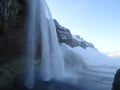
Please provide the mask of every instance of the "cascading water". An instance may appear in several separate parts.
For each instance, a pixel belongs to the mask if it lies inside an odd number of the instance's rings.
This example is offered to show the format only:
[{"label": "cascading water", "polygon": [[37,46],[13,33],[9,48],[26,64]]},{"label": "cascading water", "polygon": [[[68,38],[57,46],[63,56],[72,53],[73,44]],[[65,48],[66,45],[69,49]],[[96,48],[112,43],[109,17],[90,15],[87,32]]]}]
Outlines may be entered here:
[{"label": "cascading water", "polygon": [[29,10],[27,11],[29,12],[28,15],[29,13],[27,20],[28,18],[27,23],[28,34],[28,38],[27,53],[27,72],[25,73],[27,73],[25,81],[25,86],[31,88],[35,87],[34,86],[34,65],[35,53],[34,49],[35,51],[35,29],[36,25],[35,18],[36,15],[35,10],[35,2],[32,0],[29,1],[32,3],[28,3]]},{"label": "cascading water", "polygon": [[56,30],[52,17],[50,13],[49,8],[48,8],[46,3],[45,0],[39,0],[40,10],[41,10],[40,15],[40,19],[41,23],[40,24],[41,35],[42,41],[42,59],[40,67],[40,78],[41,76],[43,80],[56,79],[61,79],[64,71],[64,65],[63,61],[64,62],[62,57],[61,54],[59,46],[57,37]]},{"label": "cascading water", "polygon": [[28,3],[29,11],[27,27],[28,25],[28,48],[27,52],[28,56],[27,67],[27,73],[25,82],[25,86],[29,88],[34,88],[35,76],[35,52],[36,54],[35,50],[38,43],[41,44],[42,49],[41,52],[42,55],[40,63],[38,72],[37,72],[39,76],[38,75],[38,79],[40,79],[46,81],[53,79],[55,79],[59,80],[63,77],[64,69],[64,61],[61,55],[61,54],[58,42],[56,31],[56,29],[52,18],[48,7],[45,1],[46,0],[29,0]]}]

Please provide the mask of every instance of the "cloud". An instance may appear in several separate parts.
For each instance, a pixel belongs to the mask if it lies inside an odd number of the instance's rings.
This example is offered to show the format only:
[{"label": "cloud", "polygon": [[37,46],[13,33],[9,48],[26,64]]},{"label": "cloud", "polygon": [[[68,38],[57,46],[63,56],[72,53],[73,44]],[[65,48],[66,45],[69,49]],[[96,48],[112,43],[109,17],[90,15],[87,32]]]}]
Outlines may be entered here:
[{"label": "cloud", "polygon": [[116,51],[112,52],[104,52],[105,54],[111,57],[120,57],[120,51]]}]

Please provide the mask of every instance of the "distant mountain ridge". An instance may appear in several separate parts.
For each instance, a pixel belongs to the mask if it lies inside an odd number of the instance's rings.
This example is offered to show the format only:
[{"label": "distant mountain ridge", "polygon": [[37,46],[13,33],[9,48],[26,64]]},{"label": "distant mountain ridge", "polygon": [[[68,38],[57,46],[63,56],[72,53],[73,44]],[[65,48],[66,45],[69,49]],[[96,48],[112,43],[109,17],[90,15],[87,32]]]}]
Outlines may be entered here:
[{"label": "distant mountain ridge", "polygon": [[84,39],[77,35],[72,35],[69,29],[66,28],[60,25],[57,21],[58,20],[54,20],[54,21],[56,28],[57,33],[59,42],[61,43],[65,43],[70,46],[73,47],[79,46],[85,49],[86,47],[90,47],[95,49],[94,45],[93,44],[86,41]]}]

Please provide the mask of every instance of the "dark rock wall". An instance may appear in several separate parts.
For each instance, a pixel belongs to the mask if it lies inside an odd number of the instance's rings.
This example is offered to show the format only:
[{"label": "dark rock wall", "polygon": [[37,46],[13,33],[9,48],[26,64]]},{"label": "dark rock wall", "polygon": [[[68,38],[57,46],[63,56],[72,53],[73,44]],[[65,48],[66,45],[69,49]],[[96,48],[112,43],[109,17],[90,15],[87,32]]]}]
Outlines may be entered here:
[{"label": "dark rock wall", "polygon": [[25,45],[26,41],[25,42],[26,35],[25,26],[26,10],[27,5],[25,1],[23,0],[0,0],[0,64],[3,64],[8,61],[12,60],[17,57],[18,57],[23,54],[23,53],[25,49]]}]

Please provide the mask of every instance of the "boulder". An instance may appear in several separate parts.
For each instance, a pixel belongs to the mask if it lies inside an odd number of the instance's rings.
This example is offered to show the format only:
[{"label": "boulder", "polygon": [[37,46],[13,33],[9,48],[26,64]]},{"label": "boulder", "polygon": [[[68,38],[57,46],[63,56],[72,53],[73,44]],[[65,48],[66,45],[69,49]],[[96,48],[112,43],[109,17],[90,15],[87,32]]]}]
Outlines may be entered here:
[{"label": "boulder", "polygon": [[118,69],[114,77],[114,80],[112,86],[112,90],[120,90],[120,69]]}]

